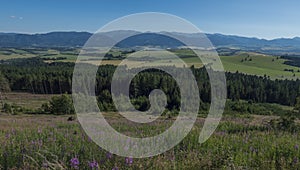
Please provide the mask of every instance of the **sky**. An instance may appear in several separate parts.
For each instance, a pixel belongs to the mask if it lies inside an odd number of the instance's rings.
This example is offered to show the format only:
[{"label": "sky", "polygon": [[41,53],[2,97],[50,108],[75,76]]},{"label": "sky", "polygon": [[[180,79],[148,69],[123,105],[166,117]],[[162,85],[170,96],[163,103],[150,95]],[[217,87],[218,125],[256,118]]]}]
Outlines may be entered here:
[{"label": "sky", "polygon": [[300,0],[232,0],[209,0],[205,1],[197,0],[93,0],[10,0],[0,2],[0,32],[29,33],[43,33],[55,31],[83,31],[94,32],[109,22],[120,17],[135,13],[148,12],[159,12],[173,14],[189,21],[206,33],[219,33],[233,35],[271,39],[284,37],[288,38],[300,36]]}]

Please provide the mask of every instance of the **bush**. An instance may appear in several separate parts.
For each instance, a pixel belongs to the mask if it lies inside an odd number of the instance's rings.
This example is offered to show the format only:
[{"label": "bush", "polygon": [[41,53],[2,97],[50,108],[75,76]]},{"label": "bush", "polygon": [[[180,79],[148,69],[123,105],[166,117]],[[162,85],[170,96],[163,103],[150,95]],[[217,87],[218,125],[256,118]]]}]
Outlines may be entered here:
[{"label": "bush", "polygon": [[295,120],[296,118],[292,116],[282,116],[278,119],[272,119],[269,123],[269,125],[272,129],[277,130],[290,131],[294,132],[298,130],[298,128],[295,122]]},{"label": "bush", "polygon": [[49,103],[44,103],[41,107],[41,108],[44,113],[59,114],[74,114],[75,112],[73,105],[73,104],[72,100],[70,96],[66,94],[64,94],[60,96],[56,96],[52,97]]},{"label": "bush", "polygon": [[294,109],[296,111],[299,113],[300,113],[300,97],[298,97],[297,96],[296,101]]},{"label": "bush", "polygon": [[227,100],[225,108],[225,111],[231,113],[231,112],[236,113],[247,114],[266,115],[280,115],[278,116],[286,115],[290,114],[291,111],[287,110],[285,110],[281,107],[277,105],[268,103],[254,103],[250,101],[249,102],[241,101],[233,101]]},{"label": "bush", "polygon": [[15,115],[18,114],[25,113],[33,111],[29,109],[15,104],[12,104],[4,103],[2,110],[2,111],[6,113]]},{"label": "bush", "polygon": [[3,112],[8,113],[12,113],[13,112],[12,109],[11,105],[7,103],[6,102],[3,106],[3,110],[2,108]]}]

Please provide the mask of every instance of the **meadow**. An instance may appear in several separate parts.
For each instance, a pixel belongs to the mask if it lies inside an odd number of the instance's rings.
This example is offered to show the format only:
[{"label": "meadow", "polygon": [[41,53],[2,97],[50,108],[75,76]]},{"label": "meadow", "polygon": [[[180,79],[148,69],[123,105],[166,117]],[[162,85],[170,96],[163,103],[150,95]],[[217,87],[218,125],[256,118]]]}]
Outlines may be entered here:
[{"label": "meadow", "polygon": [[[104,150],[91,141],[85,134],[77,121],[67,121],[68,116],[39,115],[25,115],[9,116],[1,115],[0,120],[0,132],[1,154],[0,161],[1,169],[296,169],[300,167],[299,159],[300,155],[300,138],[297,132],[283,131],[279,131],[268,127],[266,122],[256,121],[263,119],[254,116],[246,117],[237,117],[225,116],[219,126],[217,131],[203,144],[198,144],[198,137],[204,118],[198,118],[195,126],[186,138],[178,145],[165,153],[149,158],[136,159],[121,157],[110,153]],[[172,122],[174,118],[167,118],[162,121],[153,124],[141,126],[138,131],[133,127],[126,123],[115,113],[107,113],[106,118],[118,131],[132,135],[140,133],[153,133],[152,130],[162,129]]]},{"label": "meadow", "polygon": [[[112,154],[95,144],[85,133],[74,115],[19,114],[15,115],[0,113],[0,154],[0,169],[7,169],[115,169],[218,169],[296,169],[300,167],[299,157],[300,159],[300,139],[299,135],[300,126],[300,122],[297,120],[290,122],[280,118],[284,111],[292,111],[293,107],[283,106],[276,104],[265,104],[265,108],[269,108],[267,112],[259,111],[255,111],[251,114],[244,111],[239,112],[226,109],[222,119],[217,129],[214,133],[205,143],[199,144],[197,140],[206,116],[205,114],[199,114],[195,124],[191,131],[185,139],[172,149],[162,154],[149,158],[138,158],[122,157]],[[105,112],[104,116],[114,129],[129,136],[138,137],[153,135],[161,133],[171,125],[176,118],[176,115],[168,115],[162,116],[157,120],[148,124],[134,124],[127,120],[116,112]],[[51,95],[43,95],[24,93],[4,93],[6,102],[27,107],[33,103],[37,106],[50,99]],[[263,104],[255,104],[254,107],[258,108]],[[248,102],[242,101],[245,105]],[[15,96],[19,96],[17,101]],[[75,118],[70,120],[70,117]]]},{"label": "meadow", "polygon": [[[243,54],[232,56],[221,56],[221,59],[224,67],[226,71],[236,72],[237,71],[244,73],[263,76],[265,75],[269,76],[273,79],[295,79],[300,77],[299,67],[291,66],[284,64],[285,59],[282,59],[278,57],[253,53],[249,55],[246,53],[241,53]],[[294,70],[294,72],[284,71],[285,69],[289,69]]]}]

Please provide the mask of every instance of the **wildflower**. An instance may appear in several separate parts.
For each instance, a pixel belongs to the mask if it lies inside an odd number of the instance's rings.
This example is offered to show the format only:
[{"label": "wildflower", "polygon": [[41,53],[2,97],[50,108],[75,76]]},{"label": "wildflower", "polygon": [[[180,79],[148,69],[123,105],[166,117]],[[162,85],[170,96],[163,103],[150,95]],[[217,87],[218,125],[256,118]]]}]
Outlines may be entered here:
[{"label": "wildflower", "polygon": [[13,127],[11,130],[11,134],[15,135],[16,133],[16,131]]},{"label": "wildflower", "polygon": [[299,145],[297,144],[293,147],[297,150],[299,149]]},{"label": "wildflower", "polygon": [[50,167],[49,166],[47,162],[43,162],[42,165],[42,167],[46,168]]},{"label": "wildflower", "polygon": [[89,167],[93,169],[98,169],[99,166],[97,162],[96,161],[93,161],[89,162]]},{"label": "wildflower", "polygon": [[124,148],[125,151],[128,151],[129,147],[126,145]]},{"label": "wildflower", "polygon": [[32,145],[35,145],[35,141],[33,139],[31,142]]},{"label": "wildflower", "polygon": [[294,157],[293,162],[295,164],[299,163],[298,162],[298,158],[296,157]]},{"label": "wildflower", "polygon": [[71,163],[71,167],[75,168],[76,169],[80,168],[79,167],[79,159],[75,157],[76,158],[72,158],[70,161]]},{"label": "wildflower", "polygon": [[111,170],[119,170],[119,168],[117,167],[115,167]]},{"label": "wildflower", "polygon": [[38,134],[41,134],[42,132],[42,130],[39,126],[38,130]]},{"label": "wildflower", "polygon": [[106,155],[107,158],[110,159],[111,159],[113,155],[111,154],[113,153],[108,152]]},{"label": "wildflower", "polygon": [[133,158],[129,157],[127,157],[126,156],[125,161],[127,165],[131,165],[133,162]]},{"label": "wildflower", "polygon": [[42,146],[43,145],[43,141],[42,140],[38,140],[37,143],[38,146]]},{"label": "wildflower", "polygon": [[9,139],[10,137],[10,133],[6,133],[5,137],[7,138],[5,139]]}]

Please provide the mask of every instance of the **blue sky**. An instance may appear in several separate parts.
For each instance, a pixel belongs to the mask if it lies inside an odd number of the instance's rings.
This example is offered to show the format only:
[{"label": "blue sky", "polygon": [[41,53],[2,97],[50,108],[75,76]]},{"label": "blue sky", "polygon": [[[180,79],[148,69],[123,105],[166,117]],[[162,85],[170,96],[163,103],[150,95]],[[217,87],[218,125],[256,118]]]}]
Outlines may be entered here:
[{"label": "blue sky", "polygon": [[203,32],[230,34],[271,39],[282,37],[291,37],[300,36],[300,1],[296,0],[285,1],[281,0],[233,0],[229,1],[221,0],[211,0],[207,1],[193,0],[97,0],[93,1],[85,0],[11,0],[7,1],[2,1],[0,7],[0,32],[42,33],[53,31],[85,31],[94,32],[106,23],[125,15],[141,12],[160,12],[173,14],[188,20],[199,27]]}]

